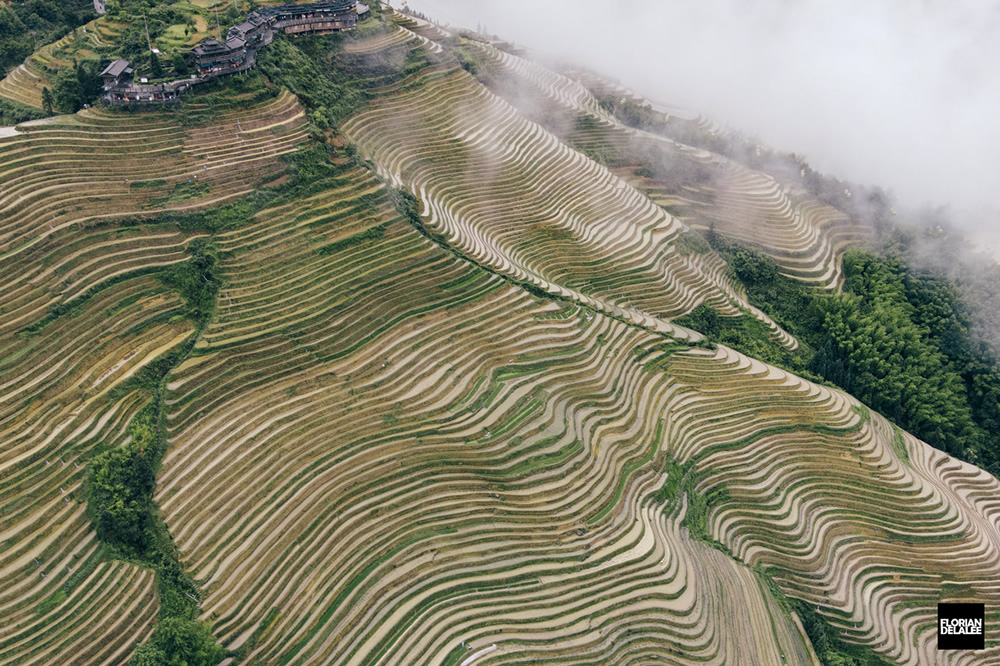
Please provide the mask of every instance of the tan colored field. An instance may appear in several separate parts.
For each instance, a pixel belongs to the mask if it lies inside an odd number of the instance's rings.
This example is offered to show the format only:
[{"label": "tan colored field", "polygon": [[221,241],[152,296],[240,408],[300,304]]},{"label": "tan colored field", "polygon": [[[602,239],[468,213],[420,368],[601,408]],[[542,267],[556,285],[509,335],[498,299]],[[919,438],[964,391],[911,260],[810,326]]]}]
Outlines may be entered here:
[{"label": "tan colored field", "polygon": [[[155,504],[201,598],[190,597],[218,640],[241,664],[385,664],[471,666],[546,664],[820,664],[789,598],[815,610],[839,637],[898,665],[1000,663],[1000,481],[927,445],[846,395],[716,344],[672,321],[705,304],[723,317],[755,317],[788,350],[799,342],[750,303],[726,262],[689,228],[708,218],[733,238],[753,227],[790,275],[828,289],[838,286],[840,250],[856,233],[833,211],[751,169],[718,166],[718,155],[668,140],[655,148],[720,171],[713,190],[668,188],[626,163],[641,136],[616,123],[581,82],[485,44],[475,45],[502,84],[489,89],[450,58],[445,30],[394,13],[395,29],[345,41],[344,60],[403,50],[402,60],[426,64],[406,79],[366,94],[355,116],[322,134],[306,122],[317,100],[232,88],[188,98],[180,111],[133,113],[99,109],[22,125],[0,137],[0,537],[0,664],[123,663],[153,631],[162,604],[152,572],[117,560],[99,543],[87,513],[85,485],[92,455],[129,444],[132,418],[153,401],[165,455],[156,470]],[[987,604],[987,650],[972,653],[936,651],[935,608],[941,600]],[[625,157],[614,171],[587,154],[612,149]],[[27,67],[0,92],[32,89]],[[203,293],[214,301],[201,318],[190,311]],[[176,278],[168,271],[204,260],[205,266]],[[688,207],[682,220],[656,203]]]}]

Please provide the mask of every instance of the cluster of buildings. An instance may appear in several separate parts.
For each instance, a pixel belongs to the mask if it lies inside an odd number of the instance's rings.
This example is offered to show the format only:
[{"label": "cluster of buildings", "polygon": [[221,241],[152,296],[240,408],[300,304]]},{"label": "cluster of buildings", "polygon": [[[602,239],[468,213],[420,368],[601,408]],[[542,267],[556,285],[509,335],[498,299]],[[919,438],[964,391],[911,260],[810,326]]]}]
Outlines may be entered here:
[{"label": "cluster of buildings", "polygon": [[103,101],[112,104],[145,103],[167,103],[176,101],[193,86],[216,77],[247,71],[255,66],[257,51],[272,42],[277,33],[290,35],[323,34],[352,29],[369,10],[368,6],[353,0],[322,0],[309,4],[286,3],[281,5],[265,7],[250,13],[242,23],[229,29],[225,39],[206,39],[192,50],[191,55],[196,73],[187,78],[166,83],[152,84],[141,78],[138,84],[134,80],[134,71],[125,60],[115,60],[101,74],[104,84]]}]

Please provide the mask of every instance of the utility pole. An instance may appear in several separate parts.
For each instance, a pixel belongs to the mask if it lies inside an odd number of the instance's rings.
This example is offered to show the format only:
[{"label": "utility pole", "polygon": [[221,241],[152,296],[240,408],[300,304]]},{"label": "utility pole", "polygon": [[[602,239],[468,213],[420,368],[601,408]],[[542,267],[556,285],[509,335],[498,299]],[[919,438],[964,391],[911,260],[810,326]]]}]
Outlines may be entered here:
[{"label": "utility pole", "polygon": [[218,11],[218,5],[216,5],[214,9],[215,9],[215,14],[217,21],[217,27],[219,39],[220,43],[222,41],[221,30],[221,26],[219,22]]},{"label": "utility pole", "polygon": [[153,48],[151,42],[150,36],[148,30],[148,24],[146,20],[146,16],[143,12],[144,23],[148,46],[151,54],[153,53]]}]

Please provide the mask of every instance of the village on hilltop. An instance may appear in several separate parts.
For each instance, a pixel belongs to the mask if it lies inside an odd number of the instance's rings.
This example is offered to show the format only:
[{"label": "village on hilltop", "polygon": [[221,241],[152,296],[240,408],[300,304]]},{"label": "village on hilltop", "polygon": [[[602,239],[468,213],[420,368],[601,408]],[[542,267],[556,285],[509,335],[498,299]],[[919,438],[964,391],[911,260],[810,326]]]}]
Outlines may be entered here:
[{"label": "village on hilltop", "polygon": [[286,3],[281,5],[264,7],[249,13],[243,22],[229,29],[224,40],[211,38],[203,41],[190,51],[196,73],[187,78],[161,83],[150,83],[144,78],[134,81],[134,70],[127,60],[118,59],[109,64],[101,73],[104,92],[101,98],[108,104],[173,103],[194,86],[217,77],[248,71],[254,67],[258,50],[270,44],[276,34],[282,32],[287,35],[325,34],[353,29],[370,10],[368,6],[355,0],[322,0],[311,4]]}]

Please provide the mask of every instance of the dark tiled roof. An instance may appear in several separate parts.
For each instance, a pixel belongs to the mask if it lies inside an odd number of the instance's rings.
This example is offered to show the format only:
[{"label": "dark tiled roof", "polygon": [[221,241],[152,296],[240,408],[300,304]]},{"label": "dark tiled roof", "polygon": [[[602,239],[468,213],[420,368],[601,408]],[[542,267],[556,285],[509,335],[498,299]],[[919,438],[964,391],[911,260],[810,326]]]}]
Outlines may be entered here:
[{"label": "dark tiled roof", "polygon": [[[256,46],[248,47],[247,35],[273,25],[275,19],[280,17],[296,25],[301,24],[308,28],[309,24],[323,23],[326,15],[335,14],[337,19],[356,10],[359,6],[358,0],[324,0],[304,5],[291,1],[278,6],[268,6],[249,14],[243,22],[229,29],[225,43],[213,38],[204,40],[190,51],[198,60],[199,70],[208,69],[203,78],[179,80],[160,86],[165,93],[183,92],[196,84],[218,75],[248,70],[255,65]],[[104,98],[113,103],[122,102],[122,95],[129,95],[130,90],[140,90],[139,86],[129,85],[116,85]],[[118,60],[105,69],[102,75],[116,76],[133,73],[126,60]],[[263,29],[263,45],[269,44],[269,31]],[[308,14],[318,15],[311,20],[301,20]],[[367,11],[367,5],[360,4],[362,12]],[[146,86],[140,92],[147,93]]]},{"label": "dark tiled roof", "polygon": [[268,23],[267,19],[262,16],[257,12],[251,12],[247,16],[245,21],[234,27],[230,28],[227,34],[228,37],[239,36],[243,36]]},{"label": "dark tiled roof", "polygon": [[224,44],[213,38],[204,40],[191,50],[197,55],[207,55],[225,52],[226,49]]},{"label": "dark tiled roof", "polygon": [[244,48],[246,43],[244,39],[237,37],[233,37],[222,43],[213,38],[205,40],[195,47],[192,51],[195,55],[200,57],[218,55],[224,55]]},{"label": "dark tiled roof", "polygon": [[341,12],[348,11],[355,7],[357,0],[321,0],[323,1],[307,4],[300,4],[292,2],[285,3],[281,5],[265,7],[259,10],[262,15],[269,18],[283,14],[304,14],[319,11]]},{"label": "dark tiled roof", "polygon": [[101,76],[112,76],[116,77],[121,75],[130,71],[129,67],[129,63],[127,60],[117,59],[110,64],[102,71]]}]

